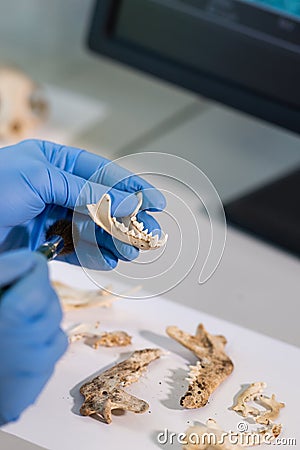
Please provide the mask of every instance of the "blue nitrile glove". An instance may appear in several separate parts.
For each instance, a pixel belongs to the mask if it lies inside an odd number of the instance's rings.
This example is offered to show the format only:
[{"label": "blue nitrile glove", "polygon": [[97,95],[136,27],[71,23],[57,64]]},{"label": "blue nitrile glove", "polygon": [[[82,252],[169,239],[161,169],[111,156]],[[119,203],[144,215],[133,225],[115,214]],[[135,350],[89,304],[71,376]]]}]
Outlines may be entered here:
[{"label": "blue nitrile glove", "polygon": [[0,287],[12,285],[2,296],[0,302],[0,425],[17,419],[24,409],[34,402],[53,372],[56,361],[60,358],[67,348],[67,338],[60,327],[62,313],[57,295],[49,283],[47,263],[45,257],[27,250],[17,250],[0,255]]},{"label": "blue nitrile glove", "polygon": [[[159,232],[159,225],[146,211],[159,211],[165,208],[165,200],[162,194],[147,182],[106,159],[76,148],[67,147],[44,141],[28,140],[15,145],[0,149],[0,252],[21,246],[35,249],[44,241],[46,229],[59,218],[72,217],[70,211],[76,206],[82,207],[82,218],[78,221],[80,236],[80,252],[87,255],[85,265],[94,269],[109,270],[117,265],[118,259],[131,260],[138,256],[138,250],[130,245],[120,243],[117,250],[112,237],[98,227],[96,231],[97,244],[101,251],[100,258],[98,249],[93,243],[91,228],[91,220],[88,216],[85,204],[97,202],[108,189],[112,199],[112,213],[118,217],[130,215],[137,205],[137,197],[131,193],[143,191],[143,205],[138,217],[145,223],[145,228]],[[62,259],[66,261],[79,264],[74,252]],[[98,171],[92,181],[86,182],[96,171]]]}]

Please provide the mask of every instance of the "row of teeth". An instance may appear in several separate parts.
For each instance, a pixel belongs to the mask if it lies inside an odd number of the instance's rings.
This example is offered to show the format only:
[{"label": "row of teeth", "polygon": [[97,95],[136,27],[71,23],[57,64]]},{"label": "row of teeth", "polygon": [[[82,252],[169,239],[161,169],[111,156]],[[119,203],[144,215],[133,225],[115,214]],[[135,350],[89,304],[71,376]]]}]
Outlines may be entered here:
[{"label": "row of teeth", "polygon": [[143,222],[138,222],[136,216],[131,217],[131,224],[138,230],[124,226],[126,225],[122,222],[118,222],[114,216],[112,219],[116,227],[121,231],[129,236],[135,237],[135,238],[143,240],[149,243],[150,247],[155,247],[164,245],[166,242],[168,237],[167,233],[160,241],[158,235],[152,236],[152,232],[148,233],[148,229],[144,229],[144,225]]}]

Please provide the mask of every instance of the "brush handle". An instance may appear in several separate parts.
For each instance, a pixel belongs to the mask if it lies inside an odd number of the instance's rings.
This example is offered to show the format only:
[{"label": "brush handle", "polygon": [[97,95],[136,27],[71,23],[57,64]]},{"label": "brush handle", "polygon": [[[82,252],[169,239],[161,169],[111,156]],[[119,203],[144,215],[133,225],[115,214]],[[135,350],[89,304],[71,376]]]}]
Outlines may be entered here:
[{"label": "brush handle", "polygon": [[[63,249],[64,247],[64,241],[62,237],[57,235],[55,235],[50,239],[46,242],[37,248],[36,252],[37,252],[43,255],[49,261],[53,260]],[[10,289],[10,288],[14,283],[7,285],[0,288],[0,299],[1,299],[5,292]]]}]

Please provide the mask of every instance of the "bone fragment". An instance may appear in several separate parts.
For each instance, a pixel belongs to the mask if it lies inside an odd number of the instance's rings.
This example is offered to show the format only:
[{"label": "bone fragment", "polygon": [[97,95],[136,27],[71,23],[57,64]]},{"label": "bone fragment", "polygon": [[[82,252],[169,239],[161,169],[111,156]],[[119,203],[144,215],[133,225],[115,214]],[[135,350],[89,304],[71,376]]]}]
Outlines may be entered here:
[{"label": "bone fragment", "polygon": [[206,405],[210,396],[215,390],[231,373],[234,367],[233,363],[224,350],[227,341],[225,337],[220,335],[212,335],[205,330],[204,326],[200,324],[197,329],[195,337],[174,326],[169,326],[166,331],[168,335],[193,352],[199,360],[195,366],[190,366],[189,379],[189,385],[188,390],[180,400],[180,404],[186,408],[198,408]]},{"label": "bone fragment", "polygon": [[96,415],[104,422],[108,424],[112,422],[112,410],[116,409],[121,410],[126,410],[138,413],[144,413],[149,407],[148,403],[125,392],[122,388],[131,384],[137,381],[145,370],[149,363],[159,358],[162,354],[161,349],[145,349],[143,350],[135,351],[129,358],[116,365],[102,373],[91,381],[85,384],[80,388],[80,392],[84,395],[85,400],[79,412],[84,416],[91,415]]}]

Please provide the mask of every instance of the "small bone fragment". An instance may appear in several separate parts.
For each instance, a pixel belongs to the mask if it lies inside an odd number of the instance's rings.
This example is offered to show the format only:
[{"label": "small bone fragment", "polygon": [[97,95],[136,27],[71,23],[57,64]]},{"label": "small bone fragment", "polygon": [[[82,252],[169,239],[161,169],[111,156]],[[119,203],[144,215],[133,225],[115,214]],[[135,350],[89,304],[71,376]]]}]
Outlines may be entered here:
[{"label": "small bone fragment", "polygon": [[127,333],[123,331],[103,332],[98,331],[99,323],[98,321],[94,326],[89,323],[82,323],[73,327],[67,331],[70,343],[80,340],[87,337],[86,343],[95,349],[101,346],[109,347],[124,346],[130,345],[132,338]]},{"label": "small bone fragment", "polygon": [[[278,402],[275,398],[274,393],[270,398],[262,394],[263,391],[266,387],[266,383],[261,382],[257,382],[249,385],[245,390],[241,392],[237,398],[236,403],[232,408],[235,411],[241,413],[243,417],[249,417],[249,415],[255,416],[255,421],[260,424],[267,425],[271,424],[273,420],[277,418],[280,412],[280,409],[284,407],[284,403]],[[263,412],[257,408],[249,406],[246,404],[252,400],[267,409]]]},{"label": "small bone fragment", "polygon": [[281,402],[278,402],[275,397],[275,393],[270,398],[264,395],[260,395],[254,399],[254,400],[268,410],[262,413],[255,419],[257,423],[261,424],[268,425],[274,421],[279,415],[280,411],[281,408],[285,407],[285,404]]},{"label": "small bone fragment", "polygon": [[[271,424],[255,431],[249,432],[233,433],[233,439],[231,439],[230,432],[229,433],[222,430],[215,420],[209,419],[206,423],[206,425],[200,425],[189,427],[186,433],[186,443],[181,447],[185,450],[240,450],[246,447],[251,447],[255,445],[260,445],[266,442],[269,444],[280,435],[282,428],[281,424]],[[265,438],[267,434],[269,436],[267,442]]]},{"label": "small bone fragment", "polygon": [[53,281],[52,285],[56,291],[61,301],[63,309],[66,311],[76,309],[94,307],[102,307],[106,308],[111,306],[113,302],[119,298],[108,293],[105,289],[91,290],[84,290],[73,287],[65,284],[58,281]]},{"label": "small bone fragment", "polygon": [[145,232],[141,233],[144,227],[143,222],[138,222],[136,216],[142,205],[142,192],[137,192],[138,204],[136,208],[130,216],[120,218],[120,223],[116,218],[111,216],[111,198],[109,194],[104,194],[96,204],[88,204],[87,207],[90,216],[94,222],[108,233],[117,239],[123,242],[131,245],[142,250],[147,250],[156,249],[162,247],[166,244],[168,238],[167,233],[160,241],[157,235],[153,237],[149,234]]},{"label": "small bone fragment", "polygon": [[232,408],[235,411],[240,413],[244,417],[248,417],[249,415],[258,416],[260,412],[259,409],[251,406],[248,406],[247,403],[254,400],[257,395],[262,392],[266,387],[266,383],[262,382],[257,382],[249,385],[245,390],[241,392],[237,398],[236,403]]},{"label": "small bone fragment", "polygon": [[101,418],[103,422],[109,424],[112,420],[111,412],[115,409],[127,410],[137,413],[144,413],[149,407],[148,403],[125,392],[122,388],[131,384],[137,381],[145,370],[149,363],[159,358],[162,354],[161,349],[143,349],[135,352],[127,359],[107,370],[96,377],[90,382],[86,383],[80,388],[80,392],[84,395],[85,400],[79,412],[85,416],[95,414]]},{"label": "small bone fragment", "polygon": [[234,445],[229,441],[228,434],[223,431],[214,419],[208,419],[205,425],[198,425],[190,427],[188,429],[186,432],[186,443],[181,447],[185,450],[240,450],[243,448],[237,444]]},{"label": "small bone fragment", "polygon": [[126,332],[122,331],[116,331],[112,332],[105,332],[98,336],[94,335],[95,336],[90,336],[87,343],[91,345],[94,349],[98,349],[100,347],[98,346],[111,347],[115,347],[120,346],[124,347],[130,345],[132,341],[132,337],[127,334]]},{"label": "small bone fragment", "polygon": [[220,335],[212,335],[207,332],[201,323],[197,329],[195,337],[174,326],[169,326],[166,330],[168,335],[193,352],[199,359],[196,366],[190,366],[189,379],[189,385],[188,390],[180,400],[180,404],[186,408],[198,408],[206,405],[210,396],[221,383],[232,373],[234,366],[232,361],[225,353],[224,348],[227,342],[225,337]]}]

